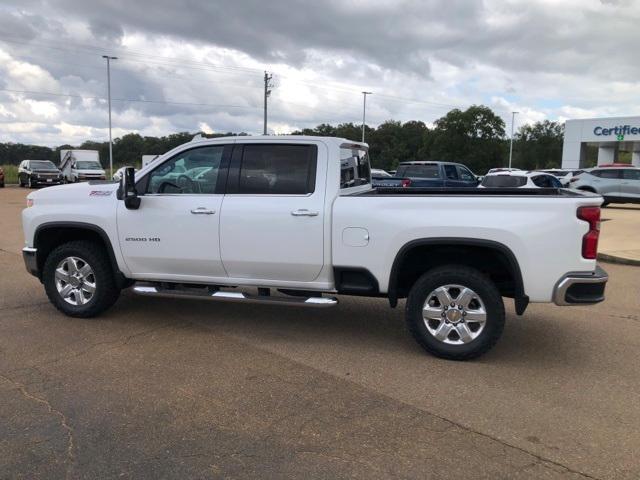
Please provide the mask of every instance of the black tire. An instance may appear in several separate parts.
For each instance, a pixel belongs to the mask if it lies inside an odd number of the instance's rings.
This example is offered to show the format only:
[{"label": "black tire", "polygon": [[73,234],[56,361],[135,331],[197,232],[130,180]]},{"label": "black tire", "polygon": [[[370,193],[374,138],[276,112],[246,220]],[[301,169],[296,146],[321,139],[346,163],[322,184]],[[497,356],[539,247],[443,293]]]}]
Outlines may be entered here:
[{"label": "black tire", "polygon": [[[406,304],[406,320],[408,329],[416,341],[428,352],[439,357],[452,360],[469,360],[480,356],[490,350],[498,340],[503,332],[505,320],[504,306],[501,295],[493,282],[486,276],[476,269],[459,265],[447,265],[432,269],[418,279],[410,291]],[[486,313],[486,318],[483,329],[479,330],[478,324],[467,323],[467,328],[478,328],[479,334],[467,343],[457,344],[446,343],[436,338],[427,327],[427,323],[423,317],[423,309],[429,295],[438,288],[447,285],[458,285],[472,289],[484,306]],[[451,332],[448,341],[462,340],[457,333],[457,327],[452,327],[456,330]],[[436,328],[430,322],[431,329]],[[438,305],[432,308],[442,308]],[[478,302],[477,298],[471,302]]]},{"label": "black tire", "polygon": [[[111,307],[119,297],[120,291],[116,284],[110,262],[103,246],[94,242],[84,241],[73,241],[57,246],[48,256],[43,267],[43,281],[48,298],[57,309],[68,316],[85,318],[94,317]],[[91,267],[95,280],[95,291],[92,297],[82,305],[73,305],[62,298],[57,289],[56,285],[55,272],[60,262],[69,257],[79,257]]]},{"label": "black tire", "polygon": [[31,189],[35,188],[35,184],[32,179],[32,177],[29,177],[28,180],[28,187]]}]

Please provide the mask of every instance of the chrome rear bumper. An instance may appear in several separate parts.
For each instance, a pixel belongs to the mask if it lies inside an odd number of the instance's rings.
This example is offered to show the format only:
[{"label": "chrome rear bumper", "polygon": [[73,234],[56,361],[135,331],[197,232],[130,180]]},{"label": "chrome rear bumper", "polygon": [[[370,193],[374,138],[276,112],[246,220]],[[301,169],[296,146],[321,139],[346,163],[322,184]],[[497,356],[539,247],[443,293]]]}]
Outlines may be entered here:
[{"label": "chrome rear bumper", "polygon": [[560,306],[593,304],[601,302],[605,299],[604,293],[606,284],[608,280],[608,274],[601,267],[597,266],[594,272],[583,272],[569,273],[565,275],[559,280],[554,289],[553,300],[555,304]]}]

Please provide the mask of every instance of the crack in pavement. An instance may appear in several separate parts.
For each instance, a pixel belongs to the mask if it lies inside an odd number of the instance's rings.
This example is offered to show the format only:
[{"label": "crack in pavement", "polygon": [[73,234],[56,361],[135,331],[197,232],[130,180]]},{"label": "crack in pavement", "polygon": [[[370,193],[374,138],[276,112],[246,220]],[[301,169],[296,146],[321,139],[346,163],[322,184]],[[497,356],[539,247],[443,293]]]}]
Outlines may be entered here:
[{"label": "crack in pavement", "polygon": [[[589,474],[569,467],[559,462],[535,453],[524,448],[510,443],[492,435],[475,429],[428,410],[378,392],[375,393],[385,396],[397,402],[403,403],[433,416],[465,431],[492,440],[497,443],[531,456],[537,460],[528,466],[530,467],[538,463],[552,465],[567,473],[575,474],[589,479],[598,480],[598,477]],[[210,326],[199,321],[187,320],[179,324],[167,323],[161,326],[140,331],[126,337],[113,340],[95,343],[80,351],[70,355],[65,355],[31,366],[35,368],[48,366],[59,362],[63,360],[76,358],[86,354],[96,348],[105,345],[117,345],[122,346],[126,345],[134,338],[158,331],[175,325],[177,327],[191,325],[195,325],[208,330],[215,330]],[[62,420],[63,427],[68,431],[70,441],[68,456],[73,459],[73,437],[72,432],[66,421],[66,417],[60,412],[52,407],[46,400],[29,393],[23,385],[16,382],[5,376],[0,374],[0,377],[13,384],[19,388],[23,395],[47,406],[50,412],[59,415]],[[241,337],[222,333],[222,336],[227,336],[246,345],[281,357],[304,366],[341,379],[368,390],[375,391],[366,386],[360,384],[353,380],[328,373],[285,356],[277,352],[253,344]],[[23,306],[0,309],[0,311],[5,311],[29,307],[35,305],[31,303]],[[621,317],[632,320],[636,318]],[[49,302],[40,302],[44,304]]]},{"label": "crack in pavement", "polygon": [[67,466],[66,476],[68,477],[71,466],[75,460],[74,452],[75,444],[73,430],[68,423],[66,416],[59,410],[54,408],[49,401],[45,398],[40,397],[29,392],[24,384],[22,384],[0,373],[0,378],[13,385],[19,390],[24,397],[46,406],[49,413],[57,416],[60,420],[60,424],[66,432],[68,438],[66,455],[68,459],[64,462]]},{"label": "crack in pavement", "polygon": [[1,248],[0,247],[0,252],[6,253],[11,255],[18,256],[19,258],[20,254],[19,253],[11,251]]},{"label": "crack in pavement", "polygon": [[[40,363],[36,363],[28,366],[36,369],[49,366],[64,360],[74,359],[86,354],[97,347],[108,345],[113,345],[114,347],[127,345],[132,339],[162,330],[175,325],[172,323],[167,323],[157,327],[143,330],[130,335],[113,340],[99,342],[91,344],[86,348],[72,354],[65,355],[46,361]],[[107,349],[104,353],[112,349]],[[174,326],[181,326],[178,324]]]}]

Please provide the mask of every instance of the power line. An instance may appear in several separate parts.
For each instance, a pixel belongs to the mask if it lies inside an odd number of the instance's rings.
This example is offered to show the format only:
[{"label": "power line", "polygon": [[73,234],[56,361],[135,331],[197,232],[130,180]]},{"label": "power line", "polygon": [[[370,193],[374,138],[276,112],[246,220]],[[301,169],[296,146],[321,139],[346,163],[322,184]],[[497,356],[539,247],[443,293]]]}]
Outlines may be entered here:
[{"label": "power line", "polygon": [[[129,49],[125,47],[109,47],[108,52],[117,51],[123,57],[141,57],[159,63],[175,64],[179,66],[187,67],[191,66],[196,67],[207,67],[216,70],[232,70],[255,73],[259,73],[262,71],[256,68],[227,65],[214,64],[209,62],[201,62],[190,60],[186,60],[152,54]],[[26,42],[14,40],[7,37],[0,36],[0,41],[16,44],[44,48],[93,56],[97,54],[102,54],[108,50],[98,46],[91,46],[89,48],[76,44],[74,48],[62,47],[36,42]],[[133,58],[131,61],[135,61],[140,59]]]},{"label": "power line", "polygon": [[[252,106],[221,104],[213,104],[194,102],[184,102],[157,100],[136,99],[116,98],[112,98],[112,101],[122,102],[137,103],[163,104],[172,105],[195,106],[204,106],[216,108],[229,108],[252,109],[260,110],[260,107]],[[76,98],[86,100],[100,100],[104,101],[108,99],[103,97],[93,96],[87,96],[72,94],[66,94],[62,93],[24,90],[8,89],[0,89],[0,91],[5,92],[23,94],[46,95],[59,97]]]},{"label": "power line", "polygon": [[[207,62],[200,62],[150,54],[120,47],[109,50],[123,52],[120,59],[126,62],[162,66],[172,66],[207,71],[216,71],[229,74],[244,74],[240,72],[261,73],[261,70],[255,68],[215,64]],[[361,92],[356,88],[311,82],[294,78],[288,75],[275,74],[280,77],[285,78],[295,83],[304,84],[326,90],[341,91],[347,93],[360,94]],[[394,101],[430,105],[451,108],[464,108],[464,105],[457,105],[380,93],[375,96]],[[31,42],[20,42],[0,36],[1,41],[25,45],[33,45],[63,51],[78,51],[76,50]],[[93,55],[98,51],[105,51],[102,47],[90,46],[91,49],[75,45],[87,55]],[[134,58],[125,58],[129,56]]]}]

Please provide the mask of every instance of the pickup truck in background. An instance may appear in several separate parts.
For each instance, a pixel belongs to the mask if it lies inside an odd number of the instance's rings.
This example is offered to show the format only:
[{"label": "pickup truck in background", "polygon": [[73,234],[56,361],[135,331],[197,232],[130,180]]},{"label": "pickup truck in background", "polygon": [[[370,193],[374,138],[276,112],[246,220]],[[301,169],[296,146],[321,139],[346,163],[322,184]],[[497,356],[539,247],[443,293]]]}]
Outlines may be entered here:
[{"label": "pickup truck in background", "polygon": [[401,162],[398,167],[393,177],[383,177],[373,176],[373,187],[411,187],[434,188],[450,187],[457,188],[474,188],[478,186],[480,182],[477,176],[462,164],[449,162],[423,161],[414,161],[410,162]]},{"label": "pickup truck in background", "polygon": [[[338,304],[336,294],[388,298],[391,308],[405,298],[405,316],[409,331],[424,349],[443,358],[461,360],[474,358],[489,350],[501,336],[505,321],[504,297],[513,298],[517,315],[523,314],[529,302],[553,302],[559,305],[584,305],[603,301],[607,275],[596,264],[601,196],[558,189],[372,188],[367,144],[336,138],[290,136],[201,139],[177,147],[138,172],[128,168],[120,183],[92,182],[48,188],[29,194],[22,216],[25,239],[23,254],[27,270],[40,279],[52,304],[68,316],[93,317],[108,309],[127,286],[139,295],[326,307]],[[423,165],[440,170],[447,164]]]}]

